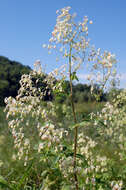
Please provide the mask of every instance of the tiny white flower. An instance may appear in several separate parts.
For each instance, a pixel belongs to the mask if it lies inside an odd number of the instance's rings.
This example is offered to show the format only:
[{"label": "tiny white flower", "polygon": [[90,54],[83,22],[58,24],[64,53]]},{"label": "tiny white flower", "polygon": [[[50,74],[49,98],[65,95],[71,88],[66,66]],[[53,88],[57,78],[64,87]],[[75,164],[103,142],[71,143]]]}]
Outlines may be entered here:
[{"label": "tiny white flower", "polygon": [[42,47],[45,48],[46,48],[46,44],[43,44]]}]

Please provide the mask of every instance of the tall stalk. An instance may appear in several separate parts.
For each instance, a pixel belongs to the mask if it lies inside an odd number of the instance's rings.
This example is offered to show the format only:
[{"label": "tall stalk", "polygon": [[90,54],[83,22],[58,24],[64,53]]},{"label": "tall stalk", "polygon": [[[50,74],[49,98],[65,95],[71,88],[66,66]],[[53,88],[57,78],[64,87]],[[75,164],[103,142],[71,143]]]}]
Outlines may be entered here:
[{"label": "tall stalk", "polygon": [[[77,123],[77,119],[76,116],[74,103],[73,98],[73,91],[72,82],[72,78],[71,63],[71,59],[72,45],[70,45],[69,61],[69,75],[70,89],[70,93],[71,101],[72,111],[75,125]],[[79,128],[75,127],[74,136],[74,159],[73,163],[74,173],[75,182],[76,190],[80,189],[78,187],[78,181],[76,167],[76,161],[77,147],[77,143],[78,129]]]}]

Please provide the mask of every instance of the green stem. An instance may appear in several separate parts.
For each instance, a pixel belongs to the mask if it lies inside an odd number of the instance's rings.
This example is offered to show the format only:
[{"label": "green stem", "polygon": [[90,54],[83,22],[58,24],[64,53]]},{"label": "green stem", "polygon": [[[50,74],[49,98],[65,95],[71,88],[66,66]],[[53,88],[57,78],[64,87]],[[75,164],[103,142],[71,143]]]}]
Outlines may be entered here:
[{"label": "green stem", "polygon": [[[75,125],[77,122],[76,116],[74,103],[73,98],[73,92],[72,81],[71,77],[72,75],[71,71],[72,73],[71,68],[71,57],[72,48],[71,44],[70,47],[69,62],[69,75],[70,89],[71,103],[73,115]],[[74,159],[73,163],[74,171],[74,175],[76,190],[79,190],[78,185],[77,173],[76,168],[76,161],[77,147],[77,143],[78,129],[79,128],[75,127],[74,136]]]}]

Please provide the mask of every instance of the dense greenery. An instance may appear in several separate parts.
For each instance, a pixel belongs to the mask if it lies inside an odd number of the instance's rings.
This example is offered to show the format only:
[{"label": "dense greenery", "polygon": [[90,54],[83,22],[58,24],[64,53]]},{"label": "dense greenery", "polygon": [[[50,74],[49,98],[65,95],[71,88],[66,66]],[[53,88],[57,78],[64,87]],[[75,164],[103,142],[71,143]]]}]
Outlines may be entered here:
[{"label": "dense greenery", "polygon": [[0,105],[4,105],[4,98],[7,97],[11,96],[15,97],[19,88],[19,81],[23,73],[24,74],[28,74],[30,71],[31,70],[29,66],[25,66],[20,63],[16,62],[17,61],[12,61],[7,58],[3,56],[0,56]]}]

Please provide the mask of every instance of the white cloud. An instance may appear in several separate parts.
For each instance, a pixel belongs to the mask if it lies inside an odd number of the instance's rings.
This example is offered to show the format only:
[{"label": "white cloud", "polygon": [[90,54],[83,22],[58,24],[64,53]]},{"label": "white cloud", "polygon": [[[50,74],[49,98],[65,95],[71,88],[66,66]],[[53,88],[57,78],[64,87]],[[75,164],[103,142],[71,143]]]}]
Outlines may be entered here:
[{"label": "white cloud", "polygon": [[126,80],[126,73],[122,73],[122,74],[117,75],[121,81],[122,81]]},{"label": "white cloud", "polygon": [[87,80],[89,74],[78,74],[78,78],[81,80]]}]

